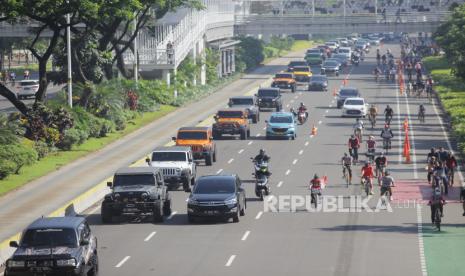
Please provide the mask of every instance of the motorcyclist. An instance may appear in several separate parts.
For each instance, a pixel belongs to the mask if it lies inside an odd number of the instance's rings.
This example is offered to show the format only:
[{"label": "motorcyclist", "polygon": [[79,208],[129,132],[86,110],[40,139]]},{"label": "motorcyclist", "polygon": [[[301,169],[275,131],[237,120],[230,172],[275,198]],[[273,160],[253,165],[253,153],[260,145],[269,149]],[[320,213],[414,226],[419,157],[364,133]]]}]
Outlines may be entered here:
[{"label": "motorcyclist", "polygon": [[389,124],[390,124],[391,121],[394,113],[393,109],[388,105],[387,105],[384,111],[385,119],[386,123]]},{"label": "motorcyclist", "polygon": [[385,191],[389,191],[390,196],[390,200],[392,200],[393,193],[392,192],[392,187],[396,186],[395,185],[394,178],[391,176],[389,171],[387,171],[386,170],[385,175],[382,179],[380,185],[381,187],[380,192],[380,196],[382,196],[387,192]]},{"label": "motorcyclist", "polygon": [[267,156],[264,149],[260,149],[259,154],[254,158],[254,162],[263,162],[263,161],[267,162],[271,159],[270,158],[268,155]]},{"label": "motorcyclist", "polygon": [[371,189],[370,195],[374,194],[373,193],[372,188],[373,188],[372,181],[373,176],[374,178],[373,168],[370,164],[369,162],[365,162],[365,164],[362,168],[361,171],[362,175],[361,182],[362,182],[364,178],[367,182],[366,181],[365,185],[370,185]]},{"label": "motorcyclist", "polygon": [[351,156],[350,156],[346,153],[344,153],[344,155],[341,159],[341,161],[343,169],[343,174],[344,176],[347,169],[349,176],[349,184],[351,184],[352,176],[352,167],[351,169],[352,161],[353,161]]},{"label": "motorcyclist", "polygon": [[430,199],[428,203],[429,206],[430,204],[431,210],[431,220],[434,225],[434,215],[437,208],[439,208],[441,213],[441,217],[445,216],[444,215],[444,211],[443,207],[446,203],[445,199],[443,197],[439,188],[435,188],[433,194]]},{"label": "motorcyclist", "polygon": [[381,152],[380,156],[379,156],[375,159],[376,171],[376,177],[379,177],[382,172],[382,168],[384,167],[385,168],[387,167],[387,163],[388,163],[387,159],[383,152]]},{"label": "motorcyclist", "polygon": [[353,161],[356,162],[358,161],[358,149],[360,146],[360,142],[358,138],[353,135],[352,134],[348,142],[349,152],[350,156],[354,157],[353,158]]},{"label": "motorcyclist", "polygon": [[298,113],[304,112],[306,117],[307,119],[308,117],[307,107],[303,104],[305,103],[301,102],[299,107],[298,108]]},{"label": "motorcyclist", "polygon": [[391,140],[394,136],[392,130],[391,130],[389,125],[387,123],[384,128],[381,132],[380,136],[385,140],[387,140],[388,149],[391,149]]},{"label": "motorcyclist", "polygon": [[[313,178],[310,182],[310,190],[318,190],[318,196],[321,196],[321,187],[323,180],[319,178],[319,177],[316,173]],[[311,196],[312,198],[311,202],[314,203],[314,194],[313,191]]]}]

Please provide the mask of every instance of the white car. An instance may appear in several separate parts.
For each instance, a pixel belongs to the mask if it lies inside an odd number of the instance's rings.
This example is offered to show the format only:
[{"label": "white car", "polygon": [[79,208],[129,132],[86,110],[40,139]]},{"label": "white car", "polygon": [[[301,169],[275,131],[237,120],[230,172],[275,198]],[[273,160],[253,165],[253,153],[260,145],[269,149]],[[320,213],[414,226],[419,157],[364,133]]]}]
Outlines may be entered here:
[{"label": "white car", "polygon": [[335,42],[326,42],[325,45],[329,47],[328,48],[332,51],[336,50],[338,47],[337,43]]},{"label": "white car", "polygon": [[339,54],[345,54],[348,60],[352,59],[351,58],[351,56],[352,52],[351,47],[340,47],[338,51]]},{"label": "white car", "polygon": [[25,99],[29,97],[33,97],[34,98],[39,88],[39,80],[23,80],[18,82],[17,91],[17,98],[20,99]]},{"label": "white car", "polygon": [[364,98],[356,97],[352,97],[354,98],[347,98],[344,102],[343,106],[342,107],[342,117],[366,117],[367,113],[368,105],[365,101]]}]

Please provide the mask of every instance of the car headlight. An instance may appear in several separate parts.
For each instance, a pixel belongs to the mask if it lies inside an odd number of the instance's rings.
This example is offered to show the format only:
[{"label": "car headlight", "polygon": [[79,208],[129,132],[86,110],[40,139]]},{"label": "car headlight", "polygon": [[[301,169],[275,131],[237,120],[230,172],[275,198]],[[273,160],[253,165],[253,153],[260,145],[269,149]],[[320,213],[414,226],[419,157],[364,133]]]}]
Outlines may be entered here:
[{"label": "car headlight", "polygon": [[63,260],[58,260],[56,261],[56,265],[60,267],[75,267],[76,265],[76,260],[74,259],[61,259]]},{"label": "car headlight", "polygon": [[114,195],[113,193],[113,197],[115,200],[119,200],[120,198],[120,194],[119,193],[115,193]]},{"label": "car headlight", "polygon": [[145,193],[145,192],[141,194],[141,198],[144,200],[146,200],[148,197],[148,193]]},{"label": "car headlight", "polygon": [[180,168],[176,168],[176,172],[180,172],[182,170]]},{"label": "car headlight", "polygon": [[16,268],[21,267],[25,267],[25,261],[20,261],[10,260],[7,262],[7,266],[9,267]]},{"label": "car headlight", "polygon": [[197,205],[199,202],[197,200],[190,198],[188,200],[188,204],[195,205]]},{"label": "car headlight", "polygon": [[235,197],[233,198],[225,201],[226,206],[227,205],[232,205],[237,204],[237,198]]}]

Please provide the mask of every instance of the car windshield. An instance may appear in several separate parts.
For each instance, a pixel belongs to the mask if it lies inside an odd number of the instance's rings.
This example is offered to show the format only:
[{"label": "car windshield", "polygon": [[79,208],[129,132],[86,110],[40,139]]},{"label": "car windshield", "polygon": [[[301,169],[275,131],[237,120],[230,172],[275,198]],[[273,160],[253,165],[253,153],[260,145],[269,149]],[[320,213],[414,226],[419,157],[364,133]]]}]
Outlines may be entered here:
[{"label": "car windshield", "polygon": [[37,85],[39,84],[38,81],[21,81],[20,84],[20,86],[26,86]]},{"label": "car windshield", "polygon": [[239,111],[219,111],[217,114],[218,117],[221,118],[242,118],[243,116],[243,112]]},{"label": "car windshield", "polygon": [[354,90],[341,90],[339,94],[342,96],[344,96],[351,97],[356,96],[358,95],[358,91]]},{"label": "car windshield", "polygon": [[187,160],[185,152],[154,152],[152,155],[152,161],[157,161],[161,162],[166,161],[185,161]]},{"label": "car windshield", "polygon": [[334,58],[343,60],[347,59],[347,56],[342,54],[336,54],[338,55],[334,55]]},{"label": "car windshield", "polygon": [[337,62],[335,61],[326,61],[323,66],[326,66],[333,67],[337,66]]},{"label": "car windshield", "polygon": [[311,49],[307,50],[307,53],[310,54],[320,54],[321,52],[321,50],[319,49]]},{"label": "car windshield", "polygon": [[307,57],[317,58],[321,58],[321,55],[318,53],[310,53],[306,55],[308,56]]},{"label": "car windshield", "polygon": [[206,140],[207,138],[207,133],[202,131],[180,131],[178,134],[177,139],[186,140]]},{"label": "car windshield", "polygon": [[253,99],[251,98],[233,98],[229,100],[232,105],[253,105],[254,103]]},{"label": "car windshield", "polygon": [[292,121],[293,121],[291,116],[271,116],[270,121],[270,123],[292,123]]},{"label": "car windshield", "polygon": [[296,66],[298,67],[294,67],[294,71],[297,72],[295,71],[300,72],[309,72],[310,70],[310,68],[306,66]]},{"label": "car windshield", "polygon": [[275,78],[289,78],[287,79],[292,78],[292,74],[277,74],[276,73]]},{"label": "car windshield", "polygon": [[207,178],[200,178],[195,185],[193,193],[196,194],[230,194],[235,192],[235,183],[233,180],[229,179]]},{"label": "car windshield", "polygon": [[348,53],[351,51],[348,49],[339,49],[339,52],[342,53]]},{"label": "car windshield", "polygon": [[303,66],[307,65],[308,64],[304,61],[293,61],[289,63],[288,67]]},{"label": "car windshield", "polygon": [[151,185],[149,186],[155,185],[155,178],[153,174],[135,174],[131,175],[116,175],[114,178],[114,182],[113,186],[134,186],[147,185]]},{"label": "car windshield", "polygon": [[65,228],[51,228],[49,229],[31,229],[26,231],[22,239],[21,246],[26,247],[31,247],[48,246],[53,247],[60,246],[77,247],[77,239],[75,231],[73,229]]},{"label": "car windshield", "polygon": [[345,105],[362,105],[364,104],[363,100],[346,100],[345,103]]},{"label": "car windshield", "polygon": [[326,81],[326,77],[322,76],[315,75],[311,77],[311,81],[315,81],[320,82]]},{"label": "car windshield", "polygon": [[277,97],[278,95],[278,91],[276,90],[259,90],[258,92],[258,96],[261,97]]}]

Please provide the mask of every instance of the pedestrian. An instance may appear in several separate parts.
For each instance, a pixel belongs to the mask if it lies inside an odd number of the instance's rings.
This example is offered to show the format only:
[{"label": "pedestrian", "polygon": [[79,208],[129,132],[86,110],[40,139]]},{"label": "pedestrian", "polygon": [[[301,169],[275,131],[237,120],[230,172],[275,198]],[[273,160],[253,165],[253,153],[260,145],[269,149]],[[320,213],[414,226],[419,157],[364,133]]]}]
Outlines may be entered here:
[{"label": "pedestrian", "polygon": [[173,64],[173,56],[174,54],[173,45],[171,41],[170,40],[167,44],[166,48],[167,50],[168,63],[171,64]]},{"label": "pedestrian", "polygon": [[13,84],[14,86],[16,78],[16,74],[13,70],[10,74],[10,80]]},{"label": "pedestrian", "polygon": [[463,211],[464,211],[463,216],[465,216],[465,186],[462,186],[460,194],[460,199],[462,203]]},{"label": "pedestrian", "polygon": [[25,80],[28,80],[30,76],[30,74],[29,70],[26,69],[24,72],[23,76]]}]

